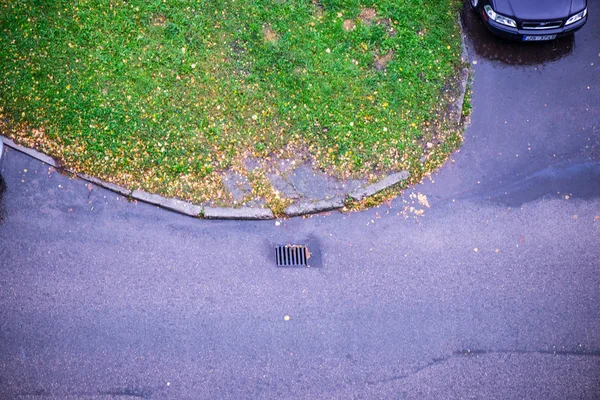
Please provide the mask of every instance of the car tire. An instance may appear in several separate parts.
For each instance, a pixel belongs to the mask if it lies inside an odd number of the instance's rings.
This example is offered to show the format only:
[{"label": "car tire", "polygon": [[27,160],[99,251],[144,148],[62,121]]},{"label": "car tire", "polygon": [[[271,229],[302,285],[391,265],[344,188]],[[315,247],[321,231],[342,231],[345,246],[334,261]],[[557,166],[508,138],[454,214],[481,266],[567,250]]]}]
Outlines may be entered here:
[{"label": "car tire", "polygon": [[470,5],[471,9],[476,12],[480,9],[481,5],[481,0],[468,0]]}]

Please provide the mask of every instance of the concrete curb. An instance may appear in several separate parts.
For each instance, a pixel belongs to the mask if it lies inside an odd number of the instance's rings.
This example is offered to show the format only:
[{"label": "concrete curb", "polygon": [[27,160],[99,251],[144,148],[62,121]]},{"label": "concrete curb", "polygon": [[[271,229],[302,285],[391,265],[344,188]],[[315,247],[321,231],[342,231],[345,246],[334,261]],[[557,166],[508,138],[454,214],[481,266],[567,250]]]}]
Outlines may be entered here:
[{"label": "concrete curb", "polygon": [[407,171],[402,171],[390,175],[378,182],[368,186],[349,194],[352,199],[356,201],[360,201],[365,198],[373,195],[397,184],[404,180],[406,180],[410,177],[410,173]]},{"label": "concrete curb", "polygon": [[461,40],[461,60],[466,66],[460,70],[460,79],[459,94],[455,103],[456,123],[459,125],[462,119],[462,114],[464,107],[464,99],[466,94],[468,82],[470,77],[470,67],[466,65],[469,63],[469,56],[467,44],[465,37],[463,24],[462,21],[461,14],[459,11],[458,16],[458,21],[459,29]]},{"label": "concrete curb", "polygon": [[274,219],[274,214],[270,209],[262,208],[255,208],[247,207],[237,208],[215,207],[205,207],[203,215],[205,219],[243,220],[267,220]]},{"label": "concrete curb", "polygon": [[161,207],[173,211],[186,215],[194,217],[200,217],[203,211],[203,207],[195,204],[172,198],[166,198],[162,196],[145,192],[141,190],[134,190],[131,194],[131,198]]},{"label": "concrete curb", "polygon": [[127,189],[112,183],[103,181],[97,178],[85,174],[74,172],[76,171],[70,171],[75,174],[80,178],[87,181],[111,191],[115,192],[123,196],[127,197],[131,196],[132,192],[130,189]]},{"label": "concrete curb", "polygon": [[15,143],[10,139],[0,135],[0,140],[2,140],[6,146],[23,153],[37,160],[56,168],[58,164],[53,158],[42,153],[36,150],[21,146]]},{"label": "concrete curb", "polygon": [[463,62],[468,63],[469,61],[469,57],[467,43],[465,38],[464,29],[463,22],[462,24],[461,12],[459,12],[458,15],[458,21],[459,31],[461,38],[461,58]]},{"label": "concrete curb", "polygon": [[[239,208],[217,207],[205,207],[173,198],[169,198],[139,190],[131,190],[70,169],[64,169],[79,178],[116,193],[145,203],[150,204],[185,215],[209,219],[236,220],[268,220],[276,218],[271,209],[245,207]],[[291,205],[283,213],[288,217],[293,217],[340,209],[345,206],[343,197],[335,197],[335,198],[313,202],[299,202]],[[354,199],[362,199],[396,184],[401,180],[408,179],[409,174],[406,170],[391,175],[376,183],[349,195]],[[9,147],[28,155],[37,160],[56,168],[61,168],[54,159],[38,151],[15,144],[11,139],[0,136],[1,140]]]},{"label": "concrete curb", "polygon": [[293,217],[298,216],[328,211],[339,209],[344,207],[344,198],[339,197],[335,197],[335,198],[313,202],[300,202],[293,204],[285,209],[284,214],[289,217]]}]

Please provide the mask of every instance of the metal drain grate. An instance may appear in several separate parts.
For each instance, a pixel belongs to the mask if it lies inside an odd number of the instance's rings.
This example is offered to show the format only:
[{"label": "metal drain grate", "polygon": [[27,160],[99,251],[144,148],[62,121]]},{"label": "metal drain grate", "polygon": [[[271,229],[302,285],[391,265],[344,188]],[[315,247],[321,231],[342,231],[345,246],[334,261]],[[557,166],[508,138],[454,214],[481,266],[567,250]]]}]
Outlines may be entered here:
[{"label": "metal drain grate", "polygon": [[275,246],[276,263],[278,267],[303,266],[308,266],[308,260],[310,257],[310,253],[307,246],[302,245],[288,245]]}]

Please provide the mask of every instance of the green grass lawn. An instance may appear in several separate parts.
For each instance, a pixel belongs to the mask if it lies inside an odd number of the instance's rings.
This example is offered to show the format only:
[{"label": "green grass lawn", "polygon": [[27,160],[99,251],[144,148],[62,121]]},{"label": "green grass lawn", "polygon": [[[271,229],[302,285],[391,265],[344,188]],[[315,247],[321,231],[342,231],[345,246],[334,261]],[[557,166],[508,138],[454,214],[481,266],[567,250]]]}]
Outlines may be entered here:
[{"label": "green grass lawn", "polygon": [[409,168],[420,158],[446,104],[441,91],[456,76],[461,49],[456,12],[462,3],[457,0],[374,0],[366,3],[355,0],[127,0],[34,1],[0,0],[0,111],[4,133],[23,144],[34,145],[77,170],[128,186],[199,201],[223,198],[219,173],[239,166],[244,157],[290,156],[296,152],[310,154],[320,167],[342,177]]}]

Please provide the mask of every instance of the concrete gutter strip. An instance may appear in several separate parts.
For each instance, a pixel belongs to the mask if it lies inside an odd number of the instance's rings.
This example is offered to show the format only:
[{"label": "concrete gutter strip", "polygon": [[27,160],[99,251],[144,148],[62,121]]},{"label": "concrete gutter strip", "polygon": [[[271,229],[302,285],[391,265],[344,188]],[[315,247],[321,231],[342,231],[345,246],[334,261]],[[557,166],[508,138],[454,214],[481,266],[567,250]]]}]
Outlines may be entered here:
[{"label": "concrete gutter strip", "polygon": [[469,58],[467,44],[465,38],[464,29],[460,12],[458,14],[458,21],[459,31],[461,38],[461,50],[462,48],[461,57],[463,62],[467,63],[469,62]]},{"label": "concrete gutter strip", "polygon": [[378,182],[368,186],[360,189],[348,195],[355,201],[360,201],[367,197],[371,196],[379,192],[397,184],[404,180],[406,180],[410,177],[410,173],[407,171],[402,171],[390,175]]},{"label": "concrete gutter strip", "polygon": [[159,195],[147,193],[147,192],[139,190],[132,191],[131,197],[134,199],[159,206],[163,208],[178,212],[189,216],[198,217],[202,214],[203,208],[200,206],[187,202],[176,199],[163,197]]},{"label": "concrete gutter strip", "polygon": [[466,94],[467,86],[469,75],[468,68],[465,68],[460,71],[460,76],[461,74],[459,85],[460,85],[459,90],[459,94],[457,100],[454,104],[454,114],[456,119],[456,123],[459,124],[461,123],[464,104],[464,99]]},{"label": "concrete gutter strip", "polygon": [[237,208],[207,207],[204,207],[204,218],[206,219],[249,220],[265,220],[274,219],[274,214],[270,209],[260,208],[251,208],[249,207]]},{"label": "concrete gutter strip", "polygon": [[[455,107],[456,123],[460,124],[462,118],[462,114],[464,106],[464,100],[467,89],[467,86],[469,78],[469,67],[466,66],[460,70],[459,94],[456,100]],[[461,17],[459,12],[458,21],[459,29],[460,31],[462,52],[461,57],[463,63],[468,63],[469,59],[468,50],[465,38]]]},{"label": "concrete gutter strip", "polygon": [[90,182],[96,185],[117,193],[123,196],[128,197],[131,195],[132,191],[112,183],[103,181],[97,178],[85,174],[77,173],[75,174],[82,179]]},{"label": "concrete gutter strip", "polygon": [[344,199],[340,197],[336,197],[336,198],[314,202],[300,202],[292,205],[286,208],[284,212],[286,216],[291,217],[299,216],[307,214],[311,214],[339,209],[344,207]]},{"label": "concrete gutter strip", "polygon": [[40,161],[53,167],[59,166],[53,158],[33,149],[27,148],[19,145],[15,143],[11,140],[5,137],[0,136],[0,140],[2,140],[7,146],[30,156]]}]

